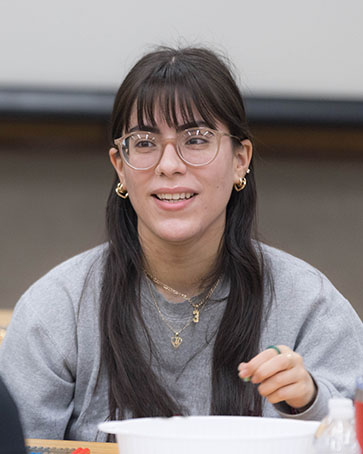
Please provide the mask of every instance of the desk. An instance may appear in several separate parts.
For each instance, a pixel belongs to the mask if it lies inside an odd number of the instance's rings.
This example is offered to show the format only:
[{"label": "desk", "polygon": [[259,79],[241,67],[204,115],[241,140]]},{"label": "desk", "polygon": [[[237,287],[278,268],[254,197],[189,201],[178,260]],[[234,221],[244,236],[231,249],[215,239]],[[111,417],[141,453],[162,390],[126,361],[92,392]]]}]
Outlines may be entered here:
[{"label": "desk", "polygon": [[118,454],[118,449],[116,443],[110,443],[88,442],[79,441],[59,440],[54,440],[32,439],[26,439],[26,446],[36,447],[59,448],[57,449],[64,448],[72,449],[83,448],[90,448],[90,454]]}]

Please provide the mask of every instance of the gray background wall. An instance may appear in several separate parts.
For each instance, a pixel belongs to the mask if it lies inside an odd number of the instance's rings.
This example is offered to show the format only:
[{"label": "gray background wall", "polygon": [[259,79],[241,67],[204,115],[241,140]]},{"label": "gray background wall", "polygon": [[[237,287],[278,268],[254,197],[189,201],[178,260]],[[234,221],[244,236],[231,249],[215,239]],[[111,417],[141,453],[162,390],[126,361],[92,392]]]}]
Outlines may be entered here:
[{"label": "gray background wall", "polygon": [[140,0],[135,2],[116,0],[95,1],[85,0],[64,0],[60,3],[46,0],[1,0],[0,5],[0,46],[1,60],[0,85],[34,85],[115,88],[126,71],[146,49],[155,44],[202,43],[216,47],[229,54],[241,74],[242,84],[248,94],[259,95],[270,94],[279,95],[357,98],[363,99],[362,77],[363,73],[362,46],[363,38],[363,2],[359,0],[307,0],[303,2],[294,0],[228,0],[212,2],[208,0],[187,0],[170,2],[163,0]]}]

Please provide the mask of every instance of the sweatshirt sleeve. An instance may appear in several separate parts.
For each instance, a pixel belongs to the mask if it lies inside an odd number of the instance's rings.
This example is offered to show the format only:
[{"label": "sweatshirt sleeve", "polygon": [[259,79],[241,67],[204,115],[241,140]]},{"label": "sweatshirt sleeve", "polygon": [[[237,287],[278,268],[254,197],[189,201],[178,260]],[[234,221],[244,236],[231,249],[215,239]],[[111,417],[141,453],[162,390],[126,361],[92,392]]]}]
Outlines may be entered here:
[{"label": "sweatshirt sleeve", "polygon": [[73,410],[73,402],[76,362],[76,344],[74,308],[68,292],[57,281],[47,278],[37,282],[27,291],[16,306],[13,317],[0,350],[0,372],[18,406],[24,428],[26,438],[36,438],[63,439]]},{"label": "sweatshirt sleeve", "polygon": [[[306,369],[310,372],[318,387],[318,392],[315,400],[311,406],[303,412],[295,414],[287,404],[282,403],[274,406],[283,417],[311,420],[321,420],[328,412],[328,400],[332,397],[343,397],[354,398],[356,376],[363,374],[363,328],[361,320],[350,304],[335,288],[325,276],[316,271],[315,275],[318,279],[320,284],[314,298],[301,303],[297,311],[290,313],[290,320],[298,329],[294,344],[289,346],[303,357]],[[312,283],[311,288],[316,287]]]}]

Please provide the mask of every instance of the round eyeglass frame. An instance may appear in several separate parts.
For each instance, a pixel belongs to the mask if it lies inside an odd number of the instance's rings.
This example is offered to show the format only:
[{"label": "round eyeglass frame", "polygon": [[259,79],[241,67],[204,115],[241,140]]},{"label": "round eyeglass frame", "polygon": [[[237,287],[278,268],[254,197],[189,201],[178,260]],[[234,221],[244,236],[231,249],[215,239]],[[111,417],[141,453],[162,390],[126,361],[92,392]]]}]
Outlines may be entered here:
[{"label": "round eyeglass frame", "polygon": [[[159,158],[156,163],[150,166],[141,168],[131,165],[128,161],[123,150],[122,142],[130,136],[134,135],[138,133],[149,134],[156,134],[149,131],[136,131],[130,132],[120,137],[121,138],[114,139],[114,143],[117,147],[124,161],[129,167],[133,169],[142,171],[149,170],[157,166],[162,158],[165,148],[166,144],[170,143],[174,143],[175,149],[179,158],[186,164],[193,167],[200,167],[205,166],[209,164],[214,161],[218,154],[220,149],[220,143],[223,136],[229,137],[238,141],[241,146],[243,147],[242,140],[246,140],[233,135],[220,131],[209,128],[201,128],[199,129],[206,129],[214,133],[217,137],[217,150],[214,155],[212,159],[202,164],[195,164],[190,162],[183,157],[177,145],[177,139],[175,138],[164,139],[162,142],[162,150]],[[198,129],[196,128],[191,128],[191,130]],[[182,132],[190,131],[187,129]]]}]

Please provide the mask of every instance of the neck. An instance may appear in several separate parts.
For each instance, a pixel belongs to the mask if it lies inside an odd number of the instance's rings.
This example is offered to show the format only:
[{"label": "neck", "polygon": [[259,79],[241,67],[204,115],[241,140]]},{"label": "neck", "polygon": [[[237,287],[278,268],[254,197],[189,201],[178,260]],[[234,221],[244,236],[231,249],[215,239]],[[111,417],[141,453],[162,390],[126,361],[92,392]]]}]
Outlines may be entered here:
[{"label": "neck", "polygon": [[[219,247],[220,239],[207,246],[205,243],[201,244],[173,244],[155,241],[149,242],[141,241],[146,263],[145,268],[148,273],[175,290],[190,297],[197,295],[204,290],[203,283],[206,277],[210,274],[214,267],[217,259]],[[164,289],[159,285],[157,285],[158,291],[164,295],[170,301],[182,301],[182,297],[173,295]]]}]

